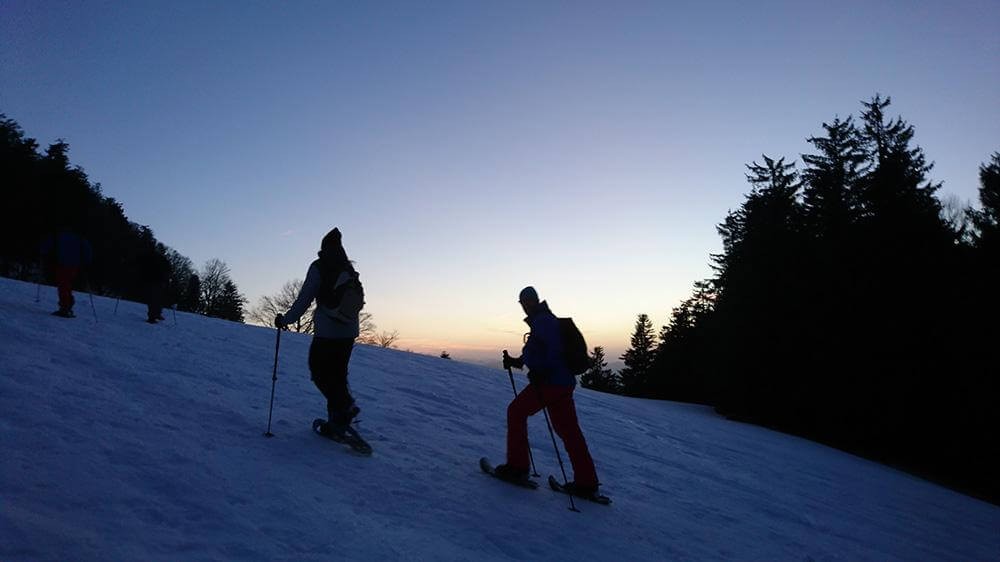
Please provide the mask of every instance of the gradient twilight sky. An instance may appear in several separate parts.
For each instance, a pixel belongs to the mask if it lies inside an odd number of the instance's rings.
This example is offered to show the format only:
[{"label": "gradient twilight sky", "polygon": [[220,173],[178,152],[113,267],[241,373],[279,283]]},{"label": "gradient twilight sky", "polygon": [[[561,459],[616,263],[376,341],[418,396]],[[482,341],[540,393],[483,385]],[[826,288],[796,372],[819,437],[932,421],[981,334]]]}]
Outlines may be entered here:
[{"label": "gradient twilight sky", "polygon": [[400,348],[472,359],[520,347],[522,313],[516,301],[519,288],[532,283],[558,315],[574,316],[591,346],[604,345],[611,360],[624,351],[637,314],[648,313],[658,329],[696,281],[710,275],[709,254],[721,248],[714,226],[744,200],[744,165],[764,154],[797,160],[824,121],[854,113],[876,92],[893,96],[890,112],[911,122],[943,188],[940,196],[976,201],[978,166],[1000,147],[1000,1],[742,2],[51,2],[0,0],[0,109],[44,146],[62,137],[71,145],[70,157],[139,223],[151,226],[159,239],[201,265],[213,256],[225,260],[251,304],[292,278],[303,278],[324,233],[338,225],[365,284],[368,307],[380,328],[400,331]]}]

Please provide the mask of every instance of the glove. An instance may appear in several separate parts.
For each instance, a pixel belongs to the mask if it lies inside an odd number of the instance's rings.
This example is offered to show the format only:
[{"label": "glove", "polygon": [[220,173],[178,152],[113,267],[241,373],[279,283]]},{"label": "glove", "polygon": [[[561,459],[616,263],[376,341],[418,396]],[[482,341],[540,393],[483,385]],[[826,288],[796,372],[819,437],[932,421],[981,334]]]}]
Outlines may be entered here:
[{"label": "glove", "polygon": [[277,314],[275,318],[274,323],[275,327],[279,329],[283,329],[287,328],[287,324],[284,321],[283,314]]},{"label": "glove", "polygon": [[519,369],[523,369],[523,359],[519,357],[515,358],[505,354],[503,361],[503,368],[508,369],[512,367]]}]

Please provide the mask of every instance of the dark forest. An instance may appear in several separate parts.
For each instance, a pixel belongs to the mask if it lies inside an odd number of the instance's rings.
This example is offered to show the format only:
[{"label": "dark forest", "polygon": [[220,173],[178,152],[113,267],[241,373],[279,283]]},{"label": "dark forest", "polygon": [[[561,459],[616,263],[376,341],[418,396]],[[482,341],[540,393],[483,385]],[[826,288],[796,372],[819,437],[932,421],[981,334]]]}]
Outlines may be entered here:
[{"label": "dark forest", "polygon": [[725,416],[794,433],[918,473],[996,502],[1000,497],[995,427],[1000,427],[997,405],[1000,355],[1000,153],[994,153],[980,168],[979,209],[942,204],[936,193],[941,185],[930,179],[932,164],[914,141],[914,127],[899,117],[887,116],[890,99],[877,96],[863,104],[860,119],[836,118],[822,125],[822,134],[807,139],[814,152],[802,156],[802,165],[766,156],[746,166],[750,190],[742,204],[718,225],[724,250],[711,258],[714,276],[696,282],[691,296],[671,311],[670,321],[657,335],[645,314],[639,316],[621,374],[602,369],[603,353],[584,380],[585,386],[630,395],[710,404]]}]

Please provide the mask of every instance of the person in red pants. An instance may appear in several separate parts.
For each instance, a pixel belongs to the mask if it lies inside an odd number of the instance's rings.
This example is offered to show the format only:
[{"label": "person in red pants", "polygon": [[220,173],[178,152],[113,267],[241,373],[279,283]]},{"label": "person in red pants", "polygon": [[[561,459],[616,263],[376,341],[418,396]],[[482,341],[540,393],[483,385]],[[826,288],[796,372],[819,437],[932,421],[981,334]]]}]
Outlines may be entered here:
[{"label": "person in red pants", "polygon": [[507,463],[496,467],[495,472],[501,478],[512,480],[528,479],[529,449],[527,430],[527,418],[547,407],[553,428],[564,443],[574,472],[574,481],[568,484],[567,489],[575,495],[590,496],[595,494],[599,485],[594,464],[578,422],[573,395],[577,380],[570,371],[563,357],[563,348],[558,321],[544,300],[540,302],[535,288],[528,286],[520,292],[519,301],[526,315],[525,321],[531,329],[520,357],[504,356],[504,368],[528,366],[530,384],[523,389],[507,407]]},{"label": "person in red pants", "polygon": [[89,242],[77,234],[69,227],[60,228],[58,233],[43,242],[40,250],[43,259],[53,272],[58,291],[59,307],[52,315],[68,318],[74,318],[73,307],[75,302],[72,292],[74,281],[81,268],[89,264],[92,259],[92,249]]}]

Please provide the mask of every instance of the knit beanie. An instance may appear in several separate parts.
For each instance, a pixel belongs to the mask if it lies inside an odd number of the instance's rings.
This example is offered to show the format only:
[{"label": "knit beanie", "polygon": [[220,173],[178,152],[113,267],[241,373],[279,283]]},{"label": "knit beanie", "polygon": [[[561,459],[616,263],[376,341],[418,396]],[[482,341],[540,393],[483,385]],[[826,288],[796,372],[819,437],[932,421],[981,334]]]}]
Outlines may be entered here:
[{"label": "knit beanie", "polygon": [[536,291],[533,287],[529,286],[521,290],[519,297],[519,302],[529,304],[536,304],[540,301]]}]

